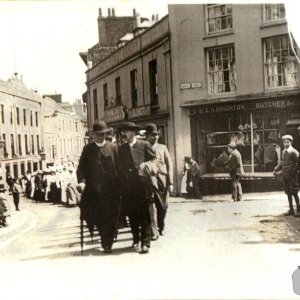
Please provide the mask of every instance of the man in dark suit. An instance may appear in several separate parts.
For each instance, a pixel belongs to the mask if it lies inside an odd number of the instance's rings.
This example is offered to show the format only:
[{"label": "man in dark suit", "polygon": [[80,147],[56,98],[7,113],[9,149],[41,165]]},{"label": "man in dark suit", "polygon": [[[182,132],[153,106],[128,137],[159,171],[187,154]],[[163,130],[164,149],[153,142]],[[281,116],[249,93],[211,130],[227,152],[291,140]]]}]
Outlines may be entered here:
[{"label": "man in dark suit", "polygon": [[155,199],[155,202],[151,204],[151,208],[150,212],[151,218],[151,226],[152,240],[158,239],[158,235],[164,235],[165,219],[167,211],[168,205],[169,192],[173,192],[173,163],[169,152],[166,146],[162,144],[158,143],[159,133],[155,124],[151,123],[145,125],[146,134],[146,138],[149,143],[151,147],[155,152],[156,156],[156,165],[158,169],[158,179],[160,184],[159,187],[160,191],[159,192],[161,201],[156,201],[159,199]]},{"label": "man in dark suit", "polygon": [[101,243],[105,253],[110,253],[112,248],[113,240],[117,219],[119,203],[118,202],[117,175],[115,165],[117,157],[117,146],[105,140],[107,132],[111,129],[106,126],[105,122],[101,121],[93,125],[94,142],[85,146],[81,155],[77,172],[77,176],[79,184],[79,189],[83,190],[82,199],[80,204],[81,214],[81,218],[85,220],[91,231],[95,224],[101,237]]},{"label": "man in dark suit", "polygon": [[227,162],[227,168],[229,172],[231,178],[232,194],[232,198],[234,202],[243,200],[242,199],[242,188],[240,180],[240,176],[244,173],[241,154],[240,153],[236,148],[238,146],[233,142],[231,142],[228,146],[229,158]]},{"label": "man in dark suit", "polygon": [[133,237],[133,243],[132,247],[137,251],[139,250],[139,242],[141,237],[141,253],[149,253],[151,235],[150,206],[150,202],[146,195],[146,187],[142,176],[140,176],[138,171],[141,163],[151,160],[155,155],[151,149],[149,143],[145,141],[136,139],[136,131],[140,128],[132,122],[126,122],[121,125],[120,130],[121,128],[125,141],[125,143],[119,147],[118,154],[118,170],[119,180],[123,204],[123,209],[125,210],[125,214],[129,216],[129,219]]}]

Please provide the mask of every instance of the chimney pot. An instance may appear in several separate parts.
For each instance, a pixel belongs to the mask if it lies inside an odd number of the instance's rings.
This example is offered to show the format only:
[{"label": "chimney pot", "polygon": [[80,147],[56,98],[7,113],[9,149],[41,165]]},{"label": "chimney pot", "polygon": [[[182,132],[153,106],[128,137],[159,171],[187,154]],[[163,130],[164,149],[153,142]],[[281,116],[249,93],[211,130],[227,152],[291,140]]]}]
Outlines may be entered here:
[{"label": "chimney pot", "polygon": [[133,11],[133,15],[135,18],[136,14],[136,9],[134,7]]},{"label": "chimney pot", "polygon": [[111,10],[112,9],[108,8],[108,17],[112,16],[111,15]]},{"label": "chimney pot", "polygon": [[155,21],[155,15],[153,13],[152,16],[151,20],[154,21]]},{"label": "chimney pot", "polygon": [[103,9],[99,8],[99,16],[102,16],[102,10]]},{"label": "chimney pot", "polygon": [[116,9],[112,8],[112,16],[115,17],[115,10]]},{"label": "chimney pot", "polygon": [[156,15],[156,21],[160,20],[159,19],[159,15],[157,13]]}]

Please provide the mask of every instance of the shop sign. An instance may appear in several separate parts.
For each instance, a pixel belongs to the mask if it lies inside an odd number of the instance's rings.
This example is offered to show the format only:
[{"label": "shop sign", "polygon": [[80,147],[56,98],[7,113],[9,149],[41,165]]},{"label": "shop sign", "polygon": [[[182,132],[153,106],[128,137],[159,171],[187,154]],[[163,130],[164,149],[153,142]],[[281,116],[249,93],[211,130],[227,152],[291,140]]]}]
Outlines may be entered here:
[{"label": "shop sign", "polygon": [[202,114],[218,113],[239,112],[247,111],[251,110],[268,109],[279,109],[286,108],[294,106],[299,105],[296,99],[277,99],[275,100],[270,100],[268,101],[264,100],[258,101],[254,101],[254,100],[246,102],[230,104],[223,104],[206,106],[202,106],[197,108],[197,113]]},{"label": "shop sign", "polygon": [[125,116],[123,109],[123,105],[115,107],[113,107],[106,110],[105,109],[104,116],[104,121],[107,123],[113,122],[117,121],[122,120],[126,117]]},{"label": "shop sign", "polygon": [[191,83],[191,88],[201,88],[202,85],[201,82],[193,82],[195,83]]},{"label": "shop sign", "polygon": [[135,118],[147,115],[150,115],[151,113],[150,105],[145,105],[147,106],[143,106],[131,109],[128,111],[128,115],[129,119]]},{"label": "shop sign", "polygon": [[184,83],[180,84],[180,89],[189,89],[191,87],[190,83]]}]

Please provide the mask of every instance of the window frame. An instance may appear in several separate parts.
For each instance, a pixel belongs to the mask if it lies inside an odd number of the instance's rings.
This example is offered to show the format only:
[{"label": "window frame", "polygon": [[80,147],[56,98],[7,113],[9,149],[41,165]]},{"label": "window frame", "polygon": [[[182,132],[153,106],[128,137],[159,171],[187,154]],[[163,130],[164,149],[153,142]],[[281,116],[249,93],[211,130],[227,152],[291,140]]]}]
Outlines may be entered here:
[{"label": "window frame", "polygon": [[[263,68],[265,91],[272,90],[292,89],[297,88],[298,84],[297,83],[299,74],[298,73],[298,69],[296,61],[296,58],[291,47],[294,47],[294,50],[297,51],[297,47],[294,40],[293,41],[293,45],[291,45],[291,41],[288,34],[284,34],[284,35],[273,36],[265,38],[262,39],[263,47]],[[267,41],[269,40],[271,41],[276,39],[280,39],[281,38],[286,38],[287,43],[288,47],[287,49],[271,50],[270,52],[272,53],[278,51],[282,52],[287,50],[288,52],[288,57],[291,50],[292,54],[291,56],[295,57],[294,58],[295,64],[294,63],[295,70],[294,75],[295,73],[295,85],[291,86],[287,85],[275,85],[277,86],[268,85],[268,76],[269,78],[267,71]],[[293,74],[291,73],[280,73],[280,74],[282,78],[281,80],[283,81],[283,76],[285,76],[285,74]],[[272,71],[272,75],[269,77],[274,77],[273,73],[273,69]],[[273,56],[271,56],[271,60],[273,61]],[[273,64],[271,61],[270,65],[272,66]]]},{"label": "window frame", "polygon": [[[231,31],[233,30],[233,16],[232,11],[233,7],[231,4],[227,4],[225,3],[223,4],[205,4],[205,22],[206,34],[208,35],[221,33]],[[215,21],[218,17],[221,20],[222,16],[224,18],[225,16],[226,20],[226,29],[222,29],[218,30],[210,31],[209,23],[210,19],[215,19]],[[218,15],[220,16],[215,16],[211,18],[209,16],[209,7],[219,7],[219,8],[224,5],[227,13],[227,9],[230,8],[231,10],[231,14],[226,14],[224,16]],[[229,16],[231,15],[231,27],[228,27],[228,16]],[[215,29],[216,27],[216,23],[214,23]],[[220,28],[221,26],[221,22],[220,23]]]},{"label": "window frame", "polygon": [[121,77],[119,76],[115,78],[115,95],[116,99],[115,104],[117,106],[122,105],[122,101],[121,84]]},{"label": "window frame", "polygon": [[[214,47],[206,48],[206,52],[207,72],[207,81],[208,95],[211,96],[231,95],[233,95],[237,93],[237,89],[236,78],[237,77],[236,66],[234,68],[234,79],[235,87],[236,87],[234,91],[222,92],[220,92],[212,93],[210,89],[211,84],[210,80],[210,66],[209,51],[214,50],[228,48],[228,49],[232,48],[234,52],[234,65],[236,65],[236,56],[235,45],[233,44],[226,44],[228,45],[223,45]],[[222,84],[224,84],[224,80],[223,79]],[[230,86],[230,79],[229,81],[228,80]],[[222,72],[223,74],[223,70],[222,68]]]},{"label": "window frame", "polygon": [[[137,74],[137,69],[135,68],[130,71],[130,82],[131,100],[131,107],[133,108],[137,108],[138,106],[138,94],[137,96],[138,91]],[[134,80],[133,78],[134,76]]]},{"label": "window frame", "polygon": [[[264,23],[275,22],[279,21],[286,20],[286,12],[284,3],[264,3],[263,6],[263,21]],[[271,18],[273,19],[267,20],[267,6],[270,6],[271,10],[271,15],[273,15],[272,12],[274,8],[274,6],[280,6],[278,5],[283,5],[284,11],[284,17],[281,17],[277,19]]]},{"label": "window frame", "polygon": [[[157,59],[152,59],[154,60],[149,61],[148,65],[149,71],[149,83],[150,101],[150,105],[152,106],[156,106],[159,104],[158,99],[158,80],[157,63]],[[155,65],[155,69],[154,67]]]},{"label": "window frame", "polygon": [[104,106],[106,109],[110,107],[109,103],[108,90],[108,84],[106,83],[105,82],[102,86],[102,93]]}]

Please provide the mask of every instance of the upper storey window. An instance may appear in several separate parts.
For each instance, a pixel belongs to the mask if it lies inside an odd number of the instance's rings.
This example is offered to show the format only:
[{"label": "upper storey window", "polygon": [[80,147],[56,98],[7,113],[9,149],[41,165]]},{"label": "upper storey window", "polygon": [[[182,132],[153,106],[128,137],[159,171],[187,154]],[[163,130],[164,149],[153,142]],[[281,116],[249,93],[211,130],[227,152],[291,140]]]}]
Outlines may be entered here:
[{"label": "upper storey window", "polygon": [[285,17],[285,9],[284,4],[276,3],[274,4],[265,4],[264,15],[265,21],[272,21],[282,19],[286,18]]},{"label": "upper storey window", "polygon": [[213,33],[222,31],[232,29],[232,6],[228,4],[209,4],[206,6],[207,12],[206,10],[207,20],[207,32],[209,33]]}]

